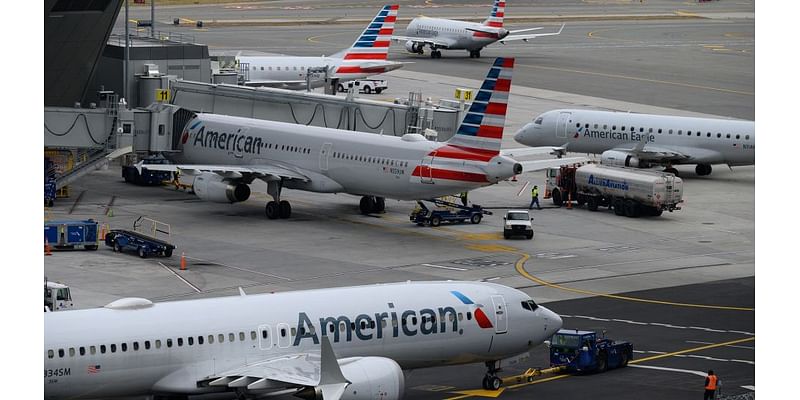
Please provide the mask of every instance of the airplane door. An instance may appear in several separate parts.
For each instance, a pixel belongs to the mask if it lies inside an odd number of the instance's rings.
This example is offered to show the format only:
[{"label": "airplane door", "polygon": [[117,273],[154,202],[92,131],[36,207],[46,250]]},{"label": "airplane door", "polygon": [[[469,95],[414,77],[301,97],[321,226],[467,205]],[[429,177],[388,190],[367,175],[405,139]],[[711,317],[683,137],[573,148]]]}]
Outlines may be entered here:
[{"label": "airplane door", "polygon": [[507,317],[505,301],[502,295],[492,295],[491,298],[493,305],[495,317],[495,332],[499,334],[506,333],[508,324]]},{"label": "airplane door", "polygon": [[421,170],[420,173],[421,183],[434,184],[432,173],[434,158],[434,156],[426,156],[422,161],[420,165]]},{"label": "airplane door", "polygon": [[319,162],[321,171],[328,171],[328,160],[329,160],[332,148],[332,143],[324,143],[320,151],[320,158]]},{"label": "airplane door", "polygon": [[261,325],[258,327],[259,345],[261,350],[268,350],[272,348],[272,336],[269,325]]},{"label": "airplane door", "polygon": [[556,136],[562,138],[567,138],[567,123],[571,115],[571,112],[561,112],[558,117],[556,129]]},{"label": "airplane door", "polygon": [[277,332],[278,338],[277,336],[278,347],[283,348],[288,348],[291,343],[291,333],[289,325],[285,323],[278,323],[277,326]]}]

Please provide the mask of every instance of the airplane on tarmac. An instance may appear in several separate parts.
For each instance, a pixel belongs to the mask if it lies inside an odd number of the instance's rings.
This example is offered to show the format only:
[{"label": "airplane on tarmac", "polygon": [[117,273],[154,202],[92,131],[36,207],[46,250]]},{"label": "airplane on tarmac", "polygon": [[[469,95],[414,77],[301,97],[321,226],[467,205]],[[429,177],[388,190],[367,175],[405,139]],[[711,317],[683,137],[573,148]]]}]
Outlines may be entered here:
[{"label": "airplane on tarmac", "polygon": [[667,165],[666,172],[678,173],[671,165],[682,164],[696,164],[696,174],[702,176],[711,174],[713,164],[726,164],[730,166],[753,165],[755,161],[755,136],[754,121],[716,119],[574,109],[556,109],[539,115],[515,134],[515,141],[528,146],[559,146],[556,150],[601,154],[601,164],[647,168],[656,165]]},{"label": "airplane on tarmac", "polygon": [[[399,5],[386,5],[377,14],[351,47],[328,57],[265,56],[237,56],[239,68],[246,76],[245,86],[266,86],[290,89],[305,89],[307,85],[307,76],[309,69],[319,69],[327,67],[329,79],[338,79],[343,82],[359,79],[401,68],[404,63],[387,61],[390,39],[393,32]],[[321,72],[312,72],[311,87],[324,86],[325,73]]]},{"label": "airplane on tarmac", "polygon": [[540,27],[508,31],[503,28],[504,13],[506,0],[495,0],[489,17],[482,23],[467,22],[458,20],[422,17],[414,18],[406,28],[406,36],[392,36],[392,41],[405,43],[405,47],[408,52],[422,54],[427,45],[430,49],[431,58],[442,58],[440,49],[451,50],[467,50],[472,58],[479,58],[481,49],[486,46],[496,42],[505,43],[511,41],[521,40],[526,42],[531,39],[543,36],[558,35],[563,31],[564,23],[557,32],[528,34],[520,33],[543,29],[545,27]]},{"label": "airplane on tarmac", "polygon": [[304,399],[401,399],[404,391],[404,370],[481,362],[488,366],[482,387],[496,391],[503,383],[497,375],[501,360],[525,354],[561,329],[562,319],[555,313],[537,304],[526,294],[510,287],[484,282],[435,281],[332,288],[268,294],[236,296],[155,303],[139,298],[120,299],[101,308],[44,313],[44,399],[81,399],[149,395],[156,399],[220,392],[235,393],[239,400],[279,394],[291,394]]},{"label": "airplane on tarmac", "polygon": [[291,204],[281,198],[281,190],[287,188],[326,193],[347,193],[361,195],[360,209],[363,214],[384,211],[386,197],[402,200],[423,200],[491,185],[522,173],[523,169],[533,170],[561,164],[570,160],[559,159],[518,162],[500,151],[514,58],[497,58],[454,136],[446,142],[433,142],[416,133],[400,137],[213,114],[192,114],[180,136],[175,153],[166,154],[175,164],[136,164],[138,168],[186,173],[195,176],[193,187],[196,195],[205,200],[223,203],[241,202],[249,199],[250,191],[248,184],[259,178],[267,183],[267,192],[274,199],[266,204],[265,212],[269,219],[290,218]]}]

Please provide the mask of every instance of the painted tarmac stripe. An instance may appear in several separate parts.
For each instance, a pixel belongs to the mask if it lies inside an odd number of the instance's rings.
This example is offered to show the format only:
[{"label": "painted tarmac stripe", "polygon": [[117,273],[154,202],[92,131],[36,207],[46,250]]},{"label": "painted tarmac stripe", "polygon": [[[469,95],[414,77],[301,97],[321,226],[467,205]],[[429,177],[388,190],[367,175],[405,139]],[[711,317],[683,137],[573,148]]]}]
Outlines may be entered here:
[{"label": "painted tarmac stripe", "polygon": [[461,271],[467,271],[467,269],[463,268],[453,267],[443,266],[431,264],[421,264],[421,265],[429,267],[444,269],[450,270]]},{"label": "painted tarmac stripe", "polygon": [[176,277],[194,290],[199,293],[202,292],[199,288],[194,285],[187,280],[182,277],[170,268],[160,262],[157,263],[160,265],[166,270],[172,274]]}]

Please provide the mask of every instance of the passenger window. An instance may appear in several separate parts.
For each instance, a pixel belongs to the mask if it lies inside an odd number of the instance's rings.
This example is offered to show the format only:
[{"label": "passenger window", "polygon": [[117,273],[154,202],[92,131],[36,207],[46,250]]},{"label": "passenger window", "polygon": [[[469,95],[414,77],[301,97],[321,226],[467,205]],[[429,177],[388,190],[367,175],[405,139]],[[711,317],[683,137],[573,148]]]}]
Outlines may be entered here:
[{"label": "passenger window", "polygon": [[204,338],[203,336],[199,336],[198,335],[197,340],[198,345],[203,345],[204,343]]},{"label": "passenger window", "polygon": [[223,343],[224,341],[224,334],[218,334],[218,341],[219,343]]},{"label": "passenger window", "polygon": [[594,124],[594,129],[597,129],[598,128],[598,124]]},{"label": "passenger window", "polygon": [[697,137],[700,137],[701,136],[701,132],[699,131],[697,131],[696,134]]},{"label": "passenger window", "polygon": [[612,130],[616,130],[616,126],[612,126]]},{"label": "passenger window", "polygon": [[745,140],[749,140],[750,138],[749,134],[748,136],[747,134],[745,137]]},{"label": "passenger window", "polygon": [[622,126],[621,129],[623,132],[625,130],[625,126]]},{"label": "passenger window", "polygon": [[54,359],[54,351],[52,350],[48,350],[48,358],[52,359],[53,357]]},{"label": "passenger window", "polygon": [[229,333],[229,342],[234,342],[235,340],[235,335],[233,333]]},{"label": "passenger window", "polygon": [[691,136],[692,134],[692,132],[691,131],[687,131],[687,136]]},{"label": "passenger window", "polygon": [[682,130],[678,130],[678,135],[682,135]]},{"label": "passenger window", "polygon": [[580,128],[580,123],[577,123],[576,126],[576,128]]},{"label": "passenger window", "polygon": [[116,351],[116,344],[111,344],[110,347],[110,351],[111,353],[115,353]]},{"label": "passenger window", "polygon": [[285,328],[281,328],[280,333],[281,337],[286,337],[286,330]]},{"label": "passenger window", "polygon": [[208,335],[208,342],[209,344],[213,344],[214,342],[214,335]]},{"label": "passenger window", "polygon": [[121,351],[126,352],[127,350],[127,345],[126,343],[122,343],[121,346]]},{"label": "passenger window", "polygon": [[69,355],[70,357],[74,357],[75,355],[75,349],[73,348],[69,348]]},{"label": "passenger window", "polygon": [[101,354],[105,354],[106,352],[106,346],[104,345],[100,345],[100,350]]},{"label": "passenger window", "polygon": [[739,138],[740,140],[740,136],[738,133],[735,138],[738,140]]},{"label": "passenger window", "polygon": [[711,133],[709,132],[707,132],[707,137],[711,138],[709,137],[711,137]]},{"label": "passenger window", "polygon": [[256,340],[257,336],[255,331],[251,331],[251,340]]},{"label": "passenger window", "polygon": [[296,328],[291,328],[291,337],[295,337],[297,334]]},{"label": "passenger window", "polygon": [[65,354],[64,350],[62,349],[60,349],[58,350],[59,358],[63,358]]},{"label": "passenger window", "polygon": [[463,315],[462,313],[458,313],[458,319],[459,321],[463,321]]},{"label": "passenger window", "polygon": [[717,133],[716,137],[719,138],[721,138],[721,133]]},{"label": "passenger window", "polygon": [[80,348],[79,346],[79,354],[82,356],[86,355],[85,354],[85,349],[82,345]]},{"label": "passenger window", "polygon": [[262,337],[263,339],[267,339],[268,338],[268,334],[267,330],[262,330]]},{"label": "passenger window", "polygon": [[96,353],[96,347],[94,346],[90,346],[90,353],[91,355],[95,355]]},{"label": "passenger window", "polygon": [[589,128],[589,124],[587,124],[589,123],[585,124],[585,128],[588,129]]},{"label": "passenger window", "polygon": [[603,125],[603,129],[607,129],[607,125]]},{"label": "passenger window", "polygon": [[171,348],[173,344],[172,340],[171,338],[166,340],[166,344],[168,348]]},{"label": "passenger window", "polygon": [[262,67],[264,66],[260,67],[261,71],[264,71],[264,67]]},{"label": "passenger window", "polygon": [[177,338],[177,345],[180,347],[184,346],[183,345],[183,338]]},{"label": "passenger window", "polygon": [[658,134],[661,134],[662,133],[662,129],[660,127],[658,130]]},{"label": "passenger window", "polygon": [[245,333],[240,331],[239,336],[240,341],[245,341]]},{"label": "passenger window", "polygon": [[145,341],[144,344],[145,350],[149,350],[151,348],[151,344],[149,340],[147,341]]},{"label": "passenger window", "polygon": [[160,349],[161,347],[161,340],[157,340],[156,339],[155,344],[156,349]]},{"label": "passenger window", "polygon": [[730,139],[731,135],[732,134],[726,134],[726,139]]},{"label": "passenger window", "polygon": [[138,351],[139,349],[139,343],[137,342],[133,342],[133,349],[134,351]]},{"label": "passenger window", "polygon": [[472,315],[470,311],[469,310],[466,314],[467,316],[467,320],[471,320],[472,319]]},{"label": "passenger window", "polygon": [[189,346],[193,345],[194,344],[194,340],[192,336],[191,336],[187,338],[187,342]]},{"label": "passenger window", "polygon": [[673,130],[671,128],[668,132],[669,134],[673,134]]}]

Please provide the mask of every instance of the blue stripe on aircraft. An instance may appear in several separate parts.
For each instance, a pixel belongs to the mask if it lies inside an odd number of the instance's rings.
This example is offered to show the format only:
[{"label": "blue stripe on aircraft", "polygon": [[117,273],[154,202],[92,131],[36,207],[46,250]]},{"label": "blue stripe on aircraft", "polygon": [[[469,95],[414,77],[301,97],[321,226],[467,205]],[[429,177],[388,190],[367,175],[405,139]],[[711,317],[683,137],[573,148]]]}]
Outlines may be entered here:
[{"label": "blue stripe on aircraft", "polygon": [[375,35],[363,34],[358,40],[359,42],[366,41],[374,41],[377,39],[377,35]]},{"label": "blue stripe on aircraft", "polygon": [[490,91],[494,90],[496,82],[495,80],[488,80],[488,79],[484,81],[480,90],[486,90]]},{"label": "blue stripe on aircraft", "polygon": [[380,31],[380,29],[368,29],[363,32],[363,35],[378,35]]},{"label": "blue stripe on aircraft", "polygon": [[450,292],[454,295],[465,304],[474,304],[473,301],[461,293],[457,291],[452,291]]},{"label": "blue stripe on aircraft", "polygon": [[468,113],[464,118],[463,123],[473,124],[480,125],[482,121],[483,117],[483,115],[479,114]]},{"label": "blue stripe on aircraft", "polygon": [[191,129],[193,129],[201,123],[202,121],[199,120],[195,122],[190,128]]},{"label": "blue stripe on aircraft", "polygon": [[373,23],[369,25],[368,29],[378,29],[382,28],[383,24],[377,23]]},{"label": "blue stripe on aircraft", "polygon": [[483,90],[482,90],[478,92],[478,93],[475,97],[475,101],[483,102],[487,102],[490,100],[491,96],[491,92]]},{"label": "blue stripe on aircraft", "polygon": [[491,68],[488,74],[487,73],[487,78],[491,78],[496,79],[500,76],[499,75],[501,69],[499,68]]},{"label": "blue stripe on aircraft", "polygon": [[484,113],[486,109],[486,103],[482,103],[474,101],[469,109],[469,113]]},{"label": "blue stripe on aircraft", "polygon": [[505,58],[497,58],[494,63],[493,66],[498,67],[502,67],[504,63]]},{"label": "blue stripe on aircraft", "polygon": [[459,128],[457,134],[463,135],[476,136],[478,131],[479,127],[475,126],[470,126],[462,124]]},{"label": "blue stripe on aircraft", "polygon": [[373,23],[378,22],[382,23],[385,22],[385,17],[384,17],[379,16],[374,18]]},{"label": "blue stripe on aircraft", "polygon": [[360,48],[372,48],[374,44],[374,42],[358,42],[354,44],[353,47]]},{"label": "blue stripe on aircraft", "polygon": [[379,13],[378,15],[382,17],[384,17],[388,15],[390,11],[385,9],[380,12]]}]

